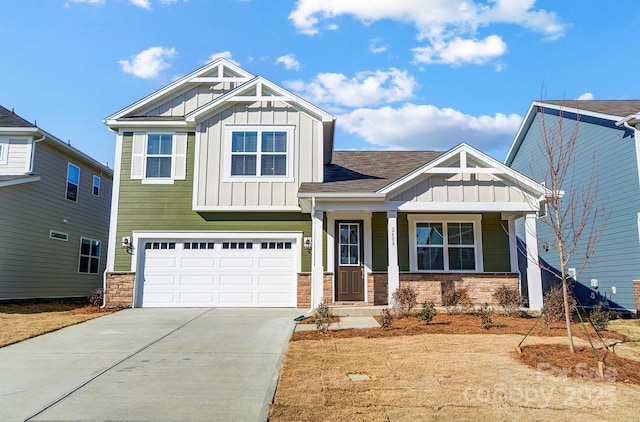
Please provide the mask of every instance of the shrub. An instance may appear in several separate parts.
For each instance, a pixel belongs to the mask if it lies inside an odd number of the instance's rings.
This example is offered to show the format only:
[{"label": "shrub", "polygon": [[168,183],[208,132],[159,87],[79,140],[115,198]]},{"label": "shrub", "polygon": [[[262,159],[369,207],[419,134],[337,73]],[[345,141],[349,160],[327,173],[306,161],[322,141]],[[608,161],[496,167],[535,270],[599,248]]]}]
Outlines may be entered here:
[{"label": "shrub", "polygon": [[589,318],[592,324],[597,331],[607,330],[611,317],[610,311],[605,308],[602,303],[597,303],[599,304],[595,305],[589,314]]},{"label": "shrub", "polygon": [[381,326],[383,330],[387,330],[391,326],[393,319],[391,312],[388,308],[384,308],[381,312]]},{"label": "shrub", "polygon": [[323,298],[314,311],[314,315],[317,329],[323,331],[321,332],[326,333],[330,326],[333,315],[331,310],[326,304]]},{"label": "shrub", "polygon": [[[562,321],[565,317],[564,300],[562,286],[554,287],[544,295],[544,303],[543,310],[546,324],[550,330],[552,324]],[[569,291],[568,296],[569,312],[572,316],[576,309],[576,303],[575,299]]]},{"label": "shrub", "polygon": [[427,324],[432,321],[433,317],[436,315],[437,311],[436,311],[434,302],[428,302],[424,301],[426,302],[422,302],[422,308],[417,314],[418,319],[423,321]]},{"label": "shrub", "polygon": [[524,298],[520,294],[518,288],[512,288],[505,286],[501,286],[494,292],[492,296],[493,298],[503,310],[506,315],[511,316],[518,315],[520,312],[519,308],[524,304]]},{"label": "shrub", "polygon": [[396,289],[392,296],[394,309],[395,308],[401,316],[405,316],[409,314],[412,308],[416,306],[417,302],[417,293],[410,285],[405,287],[400,287]]},{"label": "shrub", "polygon": [[487,303],[484,303],[481,308],[480,307],[479,313],[481,317],[481,327],[484,329],[489,329],[493,321],[492,320],[492,311],[489,307]]},{"label": "shrub", "polygon": [[104,297],[104,292],[102,288],[98,288],[90,291],[89,295],[87,297],[88,303],[93,306],[102,306]]},{"label": "shrub", "polygon": [[442,296],[443,304],[447,309],[449,313],[454,314],[459,314],[463,313],[467,311],[471,308],[471,301],[469,297],[468,292],[466,288],[461,288],[457,289],[452,286],[444,291]]}]

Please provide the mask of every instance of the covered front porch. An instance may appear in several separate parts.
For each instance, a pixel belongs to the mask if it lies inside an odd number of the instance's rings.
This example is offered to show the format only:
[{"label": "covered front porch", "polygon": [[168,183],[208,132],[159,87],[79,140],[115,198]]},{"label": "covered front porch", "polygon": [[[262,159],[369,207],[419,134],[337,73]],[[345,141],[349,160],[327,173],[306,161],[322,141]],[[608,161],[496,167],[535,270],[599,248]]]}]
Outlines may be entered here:
[{"label": "covered front porch", "polygon": [[[369,165],[365,174],[357,160],[348,162],[354,179],[330,177],[324,183],[303,185],[298,194],[303,211],[310,212],[312,220],[312,235],[308,242],[312,259],[312,271],[298,276],[298,306],[314,308],[322,301],[333,304],[391,305],[393,292],[400,286],[411,286],[419,293],[418,301],[432,301],[441,306],[443,291],[449,288],[466,288],[474,305],[493,302],[493,292],[501,286],[520,287],[520,275],[518,271],[518,252],[527,256],[527,288],[521,294],[527,297],[529,308],[539,310],[542,306],[542,285],[538,260],[536,220],[541,206],[550,195],[548,189],[530,180],[465,144],[461,145],[396,178],[387,173],[395,163],[382,163],[379,171]],[[516,220],[521,220],[521,235],[527,250],[517,251]]]}]

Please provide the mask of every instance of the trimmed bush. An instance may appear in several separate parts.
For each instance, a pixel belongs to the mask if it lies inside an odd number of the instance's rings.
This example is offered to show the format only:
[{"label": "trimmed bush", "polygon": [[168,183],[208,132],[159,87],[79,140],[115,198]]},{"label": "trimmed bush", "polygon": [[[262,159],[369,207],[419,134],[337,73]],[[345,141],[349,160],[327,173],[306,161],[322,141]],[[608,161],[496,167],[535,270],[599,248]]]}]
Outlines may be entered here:
[{"label": "trimmed bush", "polygon": [[520,308],[524,303],[524,298],[520,294],[518,288],[512,288],[505,286],[501,286],[493,293],[492,297],[502,309],[505,315],[510,316],[520,315]]},{"label": "trimmed bush", "polygon": [[[544,303],[543,309],[545,321],[550,330],[551,325],[559,322],[565,320],[565,313],[562,286],[553,287],[553,288],[545,294],[543,299]],[[569,312],[572,316],[576,309],[576,302],[570,291],[568,291],[568,296]]]},{"label": "trimmed bush", "polygon": [[393,320],[393,317],[391,312],[388,307],[381,310],[381,326],[382,330],[386,330],[390,328],[392,324]]},{"label": "trimmed bush", "polygon": [[407,286],[405,287],[400,287],[393,292],[392,298],[393,302],[393,306],[397,311],[400,316],[407,316],[410,312],[417,304],[417,292],[411,287]]},{"label": "trimmed bush", "polygon": [[333,316],[331,309],[328,307],[323,299],[315,309],[314,314],[317,329],[325,333],[327,332],[331,324],[331,320]]},{"label": "trimmed bush", "polygon": [[471,301],[469,297],[468,292],[466,288],[460,288],[450,287],[444,291],[442,296],[443,304],[447,309],[450,314],[461,314],[469,311],[472,306]]},{"label": "trimmed bush", "polygon": [[104,292],[102,288],[98,288],[90,291],[89,295],[87,296],[87,300],[90,305],[95,306],[102,306],[104,297]]},{"label": "trimmed bush", "polygon": [[597,303],[599,304],[595,305],[589,314],[589,318],[591,322],[595,329],[599,331],[603,331],[607,330],[611,317],[611,312],[604,307],[602,303]]},{"label": "trimmed bush", "polygon": [[484,303],[480,309],[479,313],[481,318],[481,327],[484,329],[489,329],[492,323],[493,323],[492,318],[492,311],[490,307],[489,307],[487,303]]},{"label": "trimmed bush", "polygon": [[422,308],[417,314],[418,319],[423,321],[427,324],[429,324],[437,313],[434,302],[428,302],[424,301],[426,302],[422,302]]}]

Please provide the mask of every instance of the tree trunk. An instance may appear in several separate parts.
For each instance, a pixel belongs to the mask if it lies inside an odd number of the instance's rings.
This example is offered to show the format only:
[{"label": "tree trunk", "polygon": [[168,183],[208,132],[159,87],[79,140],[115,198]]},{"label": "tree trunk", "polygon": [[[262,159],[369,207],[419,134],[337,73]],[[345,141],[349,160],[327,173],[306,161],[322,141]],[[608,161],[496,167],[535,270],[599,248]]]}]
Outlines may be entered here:
[{"label": "tree trunk", "polygon": [[567,334],[569,343],[569,347],[571,354],[575,353],[575,349],[572,336],[571,315],[569,311],[568,290],[567,281],[567,277],[563,275],[563,299],[564,303],[565,315],[567,330]]}]

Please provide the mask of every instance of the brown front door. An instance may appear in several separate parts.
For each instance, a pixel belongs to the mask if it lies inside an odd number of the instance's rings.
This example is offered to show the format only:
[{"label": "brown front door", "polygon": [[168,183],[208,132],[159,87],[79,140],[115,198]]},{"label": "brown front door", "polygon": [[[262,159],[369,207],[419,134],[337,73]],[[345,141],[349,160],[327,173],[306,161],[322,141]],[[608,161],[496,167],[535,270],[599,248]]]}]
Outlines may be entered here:
[{"label": "brown front door", "polygon": [[364,282],[362,221],[338,221],[336,224],[336,293],[336,301],[364,301]]}]

